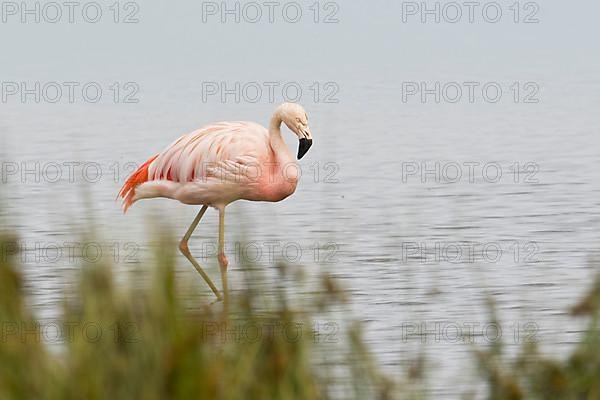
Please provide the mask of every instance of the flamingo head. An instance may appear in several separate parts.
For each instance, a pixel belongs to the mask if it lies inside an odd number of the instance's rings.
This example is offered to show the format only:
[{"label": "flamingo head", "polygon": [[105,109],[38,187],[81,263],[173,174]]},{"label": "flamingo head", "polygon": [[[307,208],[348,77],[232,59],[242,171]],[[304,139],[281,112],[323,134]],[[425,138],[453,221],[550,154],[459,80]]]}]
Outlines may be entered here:
[{"label": "flamingo head", "polygon": [[312,134],[308,122],[308,117],[306,112],[303,107],[295,103],[283,103],[278,109],[279,116],[289,129],[297,135],[299,140],[298,159],[301,159],[308,151],[312,145]]}]

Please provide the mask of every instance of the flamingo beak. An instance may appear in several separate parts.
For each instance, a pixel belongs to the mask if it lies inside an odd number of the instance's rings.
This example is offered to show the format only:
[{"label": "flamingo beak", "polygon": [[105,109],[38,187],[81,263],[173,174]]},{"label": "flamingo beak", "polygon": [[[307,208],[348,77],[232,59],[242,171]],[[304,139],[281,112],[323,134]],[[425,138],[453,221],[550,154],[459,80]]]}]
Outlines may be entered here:
[{"label": "flamingo beak", "polygon": [[312,139],[302,138],[300,138],[299,141],[298,156],[298,160],[302,159],[303,157],[308,151],[312,145]]}]

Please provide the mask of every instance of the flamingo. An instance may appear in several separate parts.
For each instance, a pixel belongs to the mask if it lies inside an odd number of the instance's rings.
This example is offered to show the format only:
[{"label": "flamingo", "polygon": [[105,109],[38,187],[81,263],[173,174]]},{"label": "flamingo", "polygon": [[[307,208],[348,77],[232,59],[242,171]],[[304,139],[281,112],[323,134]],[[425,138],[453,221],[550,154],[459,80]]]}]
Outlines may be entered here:
[{"label": "flamingo", "polygon": [[[216,296],[218,301],[223,301],[226,308],[228,301],[227,269],[228,261],[224,251],[224,233],[225,209],[227,205],[237,200],[277,202],[285,199],[295,192],[300,175],[299,167],[282,138],[281,127],[282,122],[299,138],[298,161],[304,156],[312,145],[312,135],[308,123],[308,116],[302,106],[294,103],[284,103],[275,109],[268,129],[254,122],[224,122],[212,124],[182,136],[160,153],[147,160],[127,179],[117,196],[122,198],[124,214],[138,200],[162,197],[177,200],[183,204],[203,206],[179,243],[180,250],[206,282]],[[223,291],[223,297],[208,275],[189,251],[188,241],[210,205],[219,211],[218,255]]]}]

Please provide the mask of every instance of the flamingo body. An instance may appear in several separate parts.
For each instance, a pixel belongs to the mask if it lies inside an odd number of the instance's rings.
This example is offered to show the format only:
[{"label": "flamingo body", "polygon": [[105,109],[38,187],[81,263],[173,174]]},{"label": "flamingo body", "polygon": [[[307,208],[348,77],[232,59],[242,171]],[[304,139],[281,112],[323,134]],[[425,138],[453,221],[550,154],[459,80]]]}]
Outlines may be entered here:
[{"label": "flamingo body", "polygon": [[298,182],[298,166],[287,148],[273,150],[269,131],[260,125],[252,122],[224,122],[207,126],[180,137],[163,151],[143,164],[126,182],[120,193],[124,200],[125,211],[139,199],[163,197],[177,200],[185,204],[200,205],[208,205],[219,208],[239,199],[255,201],[280,201],[294,193]]}]

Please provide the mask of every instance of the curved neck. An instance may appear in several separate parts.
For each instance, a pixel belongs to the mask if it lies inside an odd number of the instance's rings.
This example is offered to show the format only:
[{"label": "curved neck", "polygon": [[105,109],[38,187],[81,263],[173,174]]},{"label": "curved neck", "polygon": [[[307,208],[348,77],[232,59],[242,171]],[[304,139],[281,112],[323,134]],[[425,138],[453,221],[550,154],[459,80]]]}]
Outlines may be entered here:
[{"label": "curved neck", "polygon": [[278,111],[277,112],[276,110],[271,119],[269,128],[269,132],[271,136],[277,135],[281,136],[281,127],[282,119]]},{"label": "curved neck", "polygon": [[281,128],[282,118],[277,110],[273,115],[270,122],[269,129],[269,140],[272,148],[276,155],[281,155],[284,151],[290,153],[282,137],[281,132]]}]

